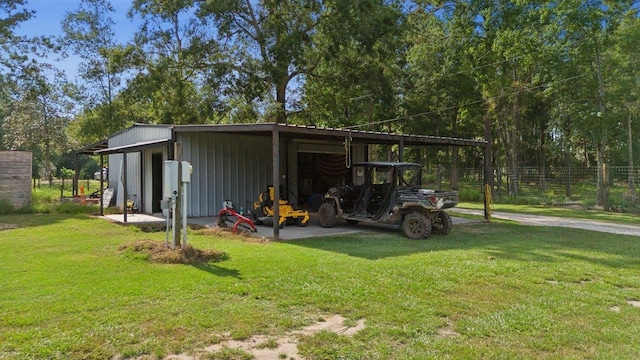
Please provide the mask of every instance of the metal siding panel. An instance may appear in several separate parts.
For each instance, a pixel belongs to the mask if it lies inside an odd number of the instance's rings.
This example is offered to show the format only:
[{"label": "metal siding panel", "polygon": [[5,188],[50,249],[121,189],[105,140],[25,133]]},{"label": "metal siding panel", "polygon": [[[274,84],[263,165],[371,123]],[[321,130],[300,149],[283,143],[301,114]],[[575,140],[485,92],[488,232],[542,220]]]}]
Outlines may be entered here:
[{"label": "metal siding panel", "polygon": [[200,185],[198,181],[194,181],[202,169],[199,160],[200,159],[198,150],[199,142],[199,136],[196,134],[190,134],[188,142],[189,154],[183,159],[192,163],[193,171],[191,175],[191,181],[188,186],[188,198],[189,204],[188,209],[188,216],[200,216],[200,201],[196,195],[200,193]]},{"label": "metal siding panel", "polygon": [[207,184],[208,162],[208,154],[206,144],[207,138],[202,134],[198,134],[199,141],[198,142],[198,164],[200,167],[198,174],[197,180],[198,186],[198,192],[195,196],[199,203],[199,216],[205,216],[209,214],[208,209],[208,188]]},{"label": "metal siding panel", "polygon": [[148,125],[134,125],[134,126],[119,133],[113,136],[108,139],[108,146],[111,147],[128,145],[143,141],[148,141],[166,139],[171,137],[171,129],[167,127]]},{"label": "metal siding panel", "polygon": [[[180,160],[185,161],[192,162],[193,152],[192,154],[193,138],[188,134],[180,134],[180,141],[182,145],[182,155]],[[194,183],[189,183],[187,186],[187,193],[182,195],[187,197],[187,216],[192,216],[193,209],[195,205],[189,195],[193,193],[192,188]]]},{"label": "metal siding panel", "polygon": [[241,206],[248,210],[252,208],[252,204],[259,193],[263,191],[272,180],[271,157],[272,157],[271,138],[211,133],[202,132],[197,134],[190,134],[189,140],[184,140],[184,144],[190,144],[184,147],[185,161],[188,147],[189,160],[194,164],[194,171],[190,188],[189,197],[192,203],[190,216],[216,216],[224,200],[228,199],[232,200],[237,208]]},{"label": "metal siding panel", "polygon": [[197,134],[197,142],[194,143],[194,154],[198,168],[198,172],[196,173],[194,168],[194,174],[192,174],[192,181],[194,184],[193,189],[194,191],[192,199],[197,203],[197,214],[193,214],[197,216],[203,216],[207,215],[206,202],[206,174],[207,170],[206,149],[203,152],[203,145],[205,140],[201,134]]},{"label": "metal siding panel", "polygon": [[225,192],[224,183],[222,176],[224,172],[224,164],[223,160],[224,156],[224,145],[222,141],[216,141],[219,139],[215,139],[214,145],[214,155],[215,159],[214,164],[214,184],[215,194],[214,201],[216,207],[221,207]]},{"label": "metal siding panel", "polygon": [[138,198],[140,202],[138,205],[141,212],[146,213],[151,213],[152,211],[151,202],[152,204],[152,172],[151,168],[152,162],[152,155],[151,155],[153,151],[151,149],[142,151],[143,166],[142,173],[144,174],[142,188],[144,189],[143,193],[143,197]]},{"label": "metal siding panel", "polygon": [[[127,192],[130,196],[134,195],[137,197],[139,197],[141,193],[141,168],[140,153],[129,153],[127,160]],[[137,199],[137,203],[139,206],[139,199]]]},{"label": "metal siding panel", "polygon": [[122,161],[122,154],[113,154],[108,156],[108,163],[104,165],[109,167],[108,182],[107,187],[110,188],[117,189],[117,184],[120,177],[120,164]]}]

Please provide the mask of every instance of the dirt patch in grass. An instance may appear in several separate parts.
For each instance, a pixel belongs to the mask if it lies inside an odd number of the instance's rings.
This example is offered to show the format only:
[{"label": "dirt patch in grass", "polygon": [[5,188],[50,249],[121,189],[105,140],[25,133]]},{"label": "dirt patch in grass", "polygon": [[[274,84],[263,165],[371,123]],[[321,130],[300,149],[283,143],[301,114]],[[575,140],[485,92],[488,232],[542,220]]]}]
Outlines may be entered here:
[{"label": "dirt patch in grass", "polygon": [[446,326],[438,329],[437,332],[439,336],[447,338],[450,337],[456,337],[460,335],[459,333],[454,330],[453,325],[453,324],[450,319],[446,319]]},{"label": "dirt patch in grass", "polygon": [[230,339],[230,334],[224,334],[219,337],[223,339],[219,343],[201,350],[195,351],[193,355],[180,354],[168,356],[165,360],[190,360],[204,358],[227,359],[227,358],[240,359],[268,360],[279,359],[305,359],[298,352],[298,341],[300,337],[310,336],[323,331],[327,331],[350,337],[365,328],[365,319],[359,319],[353,326],[345,325],[345,318],[340,315],[331,315],[321,319],[314,324],[286,334],[280,337],[272,337],[264,335],[256,335],[244,340],[236,340]]},{"label": "dirt patch in grass", "polygon": [[151,261],[156,263],[177,264],[201,264],[211,262],[218,262],[226,260],[230,257],[226,252],[217,250],[210,249],[202,250],[194,248],[189,245],[182,247],[178,247],[174,249],[167,247],[165,243],[151,240],[138,240],[133,243],[120,246],[119,250],[122,252],[131,252],[135,254],[139,254]]},{"label": "dirt patch in grass", "polygon": [[640,307],[640,301],[636,300],[627,300],[627,304],[628,304],[634,307]]}]

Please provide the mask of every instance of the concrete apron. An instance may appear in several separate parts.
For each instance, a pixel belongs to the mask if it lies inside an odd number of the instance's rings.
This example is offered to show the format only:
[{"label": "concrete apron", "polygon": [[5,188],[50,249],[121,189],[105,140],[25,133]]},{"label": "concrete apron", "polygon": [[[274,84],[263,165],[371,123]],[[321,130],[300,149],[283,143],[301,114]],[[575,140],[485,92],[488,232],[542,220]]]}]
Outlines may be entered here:
[{"label": "concrete apron", "polygon": [[[338,220],[335,227],[329,228],[323,228],[318,223],[317,214],[311,213],[309,223],[307,227],[300,227],[296,225],[287,225],[279,231],[280,240],[289,240],[350,234],[373,230],[374,231],[383,231],[392,232],[399,231],[397,227],[377,224],[349,224],[343,220]],[[127,223],[133,225],[166,224],[166,219],[159,214],[155,215],[145,214],[128,214],[127,219]],[[217,217],[196,217],[194,218],[188,218],[188,224],[210,227],[217,227]],[[264,225],[256,225],[257,233],[248,233],[255,237],[273,238],[273,231],[272,222]],[[124,218],[123,214],[110,214],[103,217],[118,223],[124,223]],[[452,217],[453,225],[475,222],[479,220],[474,220]]]}]

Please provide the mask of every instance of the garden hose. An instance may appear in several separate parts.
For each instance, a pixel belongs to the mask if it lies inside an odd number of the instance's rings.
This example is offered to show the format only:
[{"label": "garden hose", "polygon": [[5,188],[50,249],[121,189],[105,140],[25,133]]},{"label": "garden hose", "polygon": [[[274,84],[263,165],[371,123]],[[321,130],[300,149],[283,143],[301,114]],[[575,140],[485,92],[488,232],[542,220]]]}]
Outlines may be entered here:
[{"label": "garden hose", "polygon": [[492,195],[492,189],[490,184],[485,184],[485,217],[489,222],[491,219],[493,208]]}]

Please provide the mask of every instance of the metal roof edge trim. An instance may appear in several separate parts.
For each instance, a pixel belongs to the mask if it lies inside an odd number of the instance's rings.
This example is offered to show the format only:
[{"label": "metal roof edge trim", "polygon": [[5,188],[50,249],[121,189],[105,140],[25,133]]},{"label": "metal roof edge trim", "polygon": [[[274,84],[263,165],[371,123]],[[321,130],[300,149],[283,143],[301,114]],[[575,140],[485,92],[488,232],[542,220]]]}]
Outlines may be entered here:
[{"label": "metal roof edge trim", "polygon": [[168,138],[164,139],[155,140],[140,142],[135,143],[126,145],[113,147],[100,150],[94,152],[94,154],[107,154],[122,153],[132,151],[138,151],[147,148],[159,145],[166,143],[170,143],[173,139]]}]

